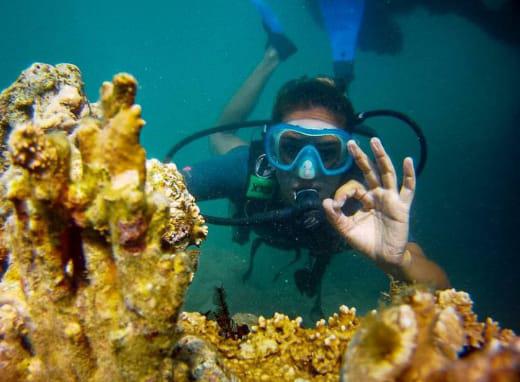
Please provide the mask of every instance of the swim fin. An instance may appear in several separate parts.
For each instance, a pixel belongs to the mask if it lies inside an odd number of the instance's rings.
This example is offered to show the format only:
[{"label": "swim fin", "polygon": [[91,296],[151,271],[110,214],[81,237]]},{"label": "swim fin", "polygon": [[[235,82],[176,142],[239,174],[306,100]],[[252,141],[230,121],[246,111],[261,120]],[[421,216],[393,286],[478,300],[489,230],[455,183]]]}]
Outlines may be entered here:
[{"label": "swim fin", "polygon": [[342,92],[347,91],[350,85],[354,78],[354,66],[353,61],[339,60],[338,61],[334,61],[333,66],[333,70],[334,76],[337,81],[342,81],[342,87],[344,88]]},{"label": "swim fin", "polygon": [[251,2],[256,8],[260,14],[262,19],[262,24],[268,36],[267,46],[272,46],[277,52],[281,61],[285,60],[296,52],[297,48],[291,40],[284,34],[282,26],[273,10],[262,0],[251,0]]},{"label": "swim fin", "polygon": [[333,69],[335,77],[344,82],[345,89],[347,89],[354,77],[353,64],[359,31],[363,17],[365,4],[365,0],[320,0],[319,4],[324,24],[328,33],[331,46],[334,65]]}]

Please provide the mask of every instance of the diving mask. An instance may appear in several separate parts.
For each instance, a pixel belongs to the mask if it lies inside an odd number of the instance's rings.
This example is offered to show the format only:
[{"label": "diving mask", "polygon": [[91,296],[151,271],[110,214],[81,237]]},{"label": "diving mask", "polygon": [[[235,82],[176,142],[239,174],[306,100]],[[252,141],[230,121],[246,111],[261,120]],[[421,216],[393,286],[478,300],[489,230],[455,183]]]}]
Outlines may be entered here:
[{"label": "diving mask", "polygon": [[301,179],[314,179],[319,175],[334,176],[342,174],[350,168],[353,161],[347,150],[347,141],[353,137],[347,132],[338,128],[310,128],[284,123],[280,123],[269,128],[264,139],[266,155],[271,165],[280,170],[290,172],[296,172]]}]

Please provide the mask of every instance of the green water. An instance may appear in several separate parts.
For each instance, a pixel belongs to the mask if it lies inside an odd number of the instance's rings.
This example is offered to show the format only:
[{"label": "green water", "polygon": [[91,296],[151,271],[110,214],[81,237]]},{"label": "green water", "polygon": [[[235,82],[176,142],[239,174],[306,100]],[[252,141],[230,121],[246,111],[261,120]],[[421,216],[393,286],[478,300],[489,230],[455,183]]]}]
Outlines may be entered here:
[{"label": "green water", "polygon": [[[391,108],[405,112],[421,123],[428,140],[430,153],[426,170],[418,183],[412,226],[414,236],[429,256],[446,270],[455,288],[470,291],[481,319],[488,314],[510,327],[520,329],[518,266],[520,262],[517,227],[518,207],[518,119],[520,115],[520,46],[497,39],[480,25],[452,12],[433,14],[423,6],[392,16],[402,33],[402,49],[396,54],[378,54],[371,50],[358,51],[356,62],[356,78],[351,88],[351,97],[357,110]],[[99,84],[121,70],[132,73],[140,82],[138,99],[147,124],[141,136],[149,157],[163,157],[171,144],[190,133],[212,125],[226,102],[262,56],[266,40],[257,13],[247,0],[144,2],[115,1],[63,2],[37,2],[32,0],[21,3],[3,1],[0,5],[1,23],[0,87],[7,87],[25,67],[36,61],[51,63],[72,62],[81,68],[89,97],[96,100]],[[307,317],[313,301],[299,294],[293,280],[293,273],[304,261],[289,269],[274,283],[271,279],[278,269],[292,259],[293,254],[261,247],[251,280],[243,285],[241,275],[246,271],[249,248],[230,243],[230,229],[210,227],[209,238],[203,246],[199,272],[189,293],[187,309],[205,311],[212,308],[212,288],[222,283],[228,291],[230,310],[269,315],[276,311]],[[300,51],[278,69],[268,84],[251,119],[268,117],[276,90],[287,80],[305,74],[331,73],[330,50],[325,32],[316,24],[303,0],[270,1]],[[386,277],[359,254],[345,253],[335,257],[325,276],[323,287],[323,309],[328,315],[341,303],[357,307],[364,312],[376,306],[380,291],[387,287]],[[381,124],[383,141],[396,163],[406,155],[418,155],[412,134],[394,124]],[[205,142],[184,151],[180,160],[194,161],[207,156]],[[203,205],[205,211],[226,214],[226,203]]]}]

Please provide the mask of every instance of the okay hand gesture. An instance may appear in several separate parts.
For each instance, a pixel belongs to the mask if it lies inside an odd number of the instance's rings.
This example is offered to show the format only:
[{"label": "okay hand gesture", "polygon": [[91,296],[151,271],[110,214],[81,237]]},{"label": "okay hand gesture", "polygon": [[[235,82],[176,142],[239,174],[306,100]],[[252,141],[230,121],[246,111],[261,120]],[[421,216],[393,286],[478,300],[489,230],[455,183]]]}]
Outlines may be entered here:
[{"label": "okay hand gesture", "polygon": [[[349,141],[347,145],[350,154],[363,173],[368,189],[359,182],[352,180],[346,183],[336,191],[334,199],[327,199],[323,201],[323,206],[330,222],[346,240],[350,246],[377,262],[399,265],[403,262],[405,247],[408,241],[409,223],[409,214],[415,191],[416,181],[412,158],[406,158],[403,162],[403,186],[398,190],[397,178],[394,166],[378,138],[371,138],[370,146],[375,158],[377,167],[353,140]],[[362,208],[351,216],[346,216],[341,208],[348,198],[353,198],[361,202]]]}]

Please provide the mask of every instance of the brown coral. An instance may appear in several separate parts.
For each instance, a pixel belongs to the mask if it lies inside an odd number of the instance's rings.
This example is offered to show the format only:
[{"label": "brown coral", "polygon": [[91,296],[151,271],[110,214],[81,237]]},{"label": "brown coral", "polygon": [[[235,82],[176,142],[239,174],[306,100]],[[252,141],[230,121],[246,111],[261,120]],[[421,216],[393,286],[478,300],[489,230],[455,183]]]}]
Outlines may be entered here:
[{"label": "brown coral", "polygon": [[[151,162],[147,165],[144,151],[139,144],[139,133],[143,123],[139,106],[133,104],[136,87],[136,81],[128,74],[117,75],[112,82],[103,86],[101,104],[96,115],[81,113],[82,107],[88,104],[82,95],[79,71],[71,65],[56,66],[36,64],[23,73],[17,82],[0,96],[2,128],[12,130],[9,140],[9,166],[2,177],[2,219],[7,223],[0,242],[11,263],[1,283],[0,320],[0,363],[7,366],[0,369],[0,380],[55,380],[59,381],[158,380],[173,374],[169,352],[177,339],[174,328],[186,288],[191,280],[197,256],[185,250],[188,245],[200,242],[206,231],[197,209],[174,166]],[[186,236],[165,245],[163,238],[178,230],[187,232]]]},{"label": "brown coral", "polygon": [[[394,296],[395,305],[372,314],[356,333],[347,350],[342,370],[342,381],[356,381],[362,379],[368,381],[419,381],[442,380],[465,381],[462,371],[473,365],[480,364],[481,368],[473,371],[474,381],[485,380],[495,372],[500,376],[501,368],[493,358],[504,358],[507,365],[505,375],[520,367],[519,352],[514,350],[517,339],[510,331],[502,331],[488,320],[486,325],[478,322],[476,316],[472,311],[472,302],[467,293],[453,290],[440,291],[435,294],[418,289],[406,289],[402,295]],[[489,346],[502,348],[504,353],[497,354],[489,351]],[[471,360],[460,358],[464,351],[474,353]]]},{"label": "brown coral", "polygon": [[342,374],[342,381],[353,381],[364,380],[368,382],[379,381],[388,381],[397,376],[409,363],[416,346],[418,331],[418,324],[413,311],[408,305],[400,305],[388,309],[382,312],[380,316],[376,316],[375,311],[367,319],[363,326],[359,329],[351,342],[345,355]]},{"label": "brown coral", "polygon": [[516,338],[511,343],[504,346],[504,344],[496,341],[492,341],[480,351],[475,352],[463,359],[431,374],[427,379],[432,382],[454,381],[475,382],[485,381],[514,382],[520,382],[520,339]]}]

